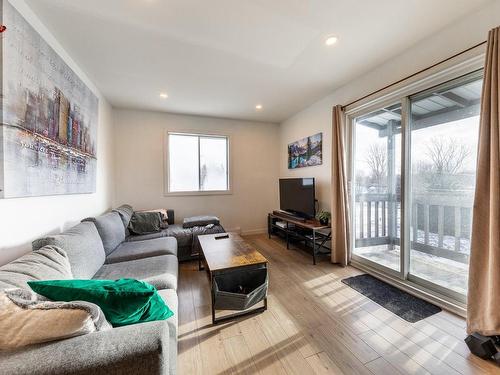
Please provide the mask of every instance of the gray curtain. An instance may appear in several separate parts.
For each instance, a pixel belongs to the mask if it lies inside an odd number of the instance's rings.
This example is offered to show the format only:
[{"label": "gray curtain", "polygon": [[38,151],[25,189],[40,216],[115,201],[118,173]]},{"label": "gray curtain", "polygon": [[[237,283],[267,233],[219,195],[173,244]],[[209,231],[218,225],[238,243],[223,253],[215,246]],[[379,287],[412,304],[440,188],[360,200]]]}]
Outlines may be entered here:
[{"label": "gray curtain", "polygon": [[475,198],[473,212],[473,218],[469,275],[467,318],[467,333],[478,332],[484,335],[500,335],[500,98],[499,94],[500,80],[500,28],[495,28],[489,32],[481,104],[479,141]]},{"label": "gray curtain", "polygon": [[332,263],[338,263],[344,266],[348,264],[351,258],[350,249],[350,232],[349,209],[348,187],[346,169],[346,149],[345,145],[346,133],[345,116],[341,106],[338,105],[333,107],[332,126],[332,144],[331,167],[331,194],[332,216],[332,239],[331,244],[332,248],[331,259]]}]

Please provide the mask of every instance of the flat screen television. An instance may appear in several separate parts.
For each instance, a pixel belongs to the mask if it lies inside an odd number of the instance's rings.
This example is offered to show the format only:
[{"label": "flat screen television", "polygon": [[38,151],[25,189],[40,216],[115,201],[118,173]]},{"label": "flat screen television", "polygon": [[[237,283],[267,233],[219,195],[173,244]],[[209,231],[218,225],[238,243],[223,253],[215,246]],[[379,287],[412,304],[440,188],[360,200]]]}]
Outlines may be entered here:
[{"label": "flat screen television", "polygon": [[316,213],[315,210],[315,182],[314,178],[288,178],[279,180],[280,202],[280,209],[282,210],[304,218],[314,218]]}]

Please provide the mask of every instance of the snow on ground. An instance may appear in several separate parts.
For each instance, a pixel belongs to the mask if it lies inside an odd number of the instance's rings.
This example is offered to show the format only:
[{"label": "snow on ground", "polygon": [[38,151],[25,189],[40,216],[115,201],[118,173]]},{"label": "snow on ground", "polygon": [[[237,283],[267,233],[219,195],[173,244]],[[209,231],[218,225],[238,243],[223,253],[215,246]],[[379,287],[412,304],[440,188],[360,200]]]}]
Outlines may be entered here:
[{"label": "snow on ground", "polygon": [[[466,294],[468,279],[468,265],[466,264],[414,250],[411,250],[410,261],[410,273],[427,280],[453,290],[462,294]],[[386,244],[381,246],[372,246],[355,249],[355,254],[377,263],[399,271],[400,261],[400,252],[398,246],[394,246],[393,250],[388,249]]]}]

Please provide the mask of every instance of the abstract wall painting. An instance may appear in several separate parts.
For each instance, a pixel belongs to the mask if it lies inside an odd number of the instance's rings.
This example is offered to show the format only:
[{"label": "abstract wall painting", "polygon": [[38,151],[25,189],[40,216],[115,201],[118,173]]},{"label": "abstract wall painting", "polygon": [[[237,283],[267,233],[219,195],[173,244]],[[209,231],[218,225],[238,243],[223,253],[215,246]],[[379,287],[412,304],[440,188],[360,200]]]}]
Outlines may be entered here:
[{"label": "abstract wall painting", "polygon": [[0,144],[0,198],[7,198],[67,194],[93,193],[96,189],[98,105],[98,99],[76,74],[7,0],[0,0],[1,14],[1,23],[8,27],[0,39],[2,51],[1,73]]},{"label": "abstract wall painting", "polygon": [[319,133],[288,144],[288,168],[293,169],[311,166],[322,165],[322,133]]}]

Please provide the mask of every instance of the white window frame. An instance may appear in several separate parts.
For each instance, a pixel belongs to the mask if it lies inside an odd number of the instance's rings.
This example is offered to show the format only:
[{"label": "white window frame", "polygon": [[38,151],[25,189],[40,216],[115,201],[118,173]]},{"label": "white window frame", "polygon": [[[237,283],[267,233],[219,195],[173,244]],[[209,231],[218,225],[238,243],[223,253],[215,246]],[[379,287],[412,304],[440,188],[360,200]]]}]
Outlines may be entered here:
[{"label": "white window frame", "polygon": [[[233,193],[232,190],[231,151],[231,135],[214,132],[207,133],[198,131],[180,131],[166,130],[164,137],[164,196],[196,196],[219,195],[229,195]],[[205,137],[222,138],[226,139],[227,184],[227,190],[217,190],[203,191],[199,190],[193,191],[170,191],[170,173],[169,168],[170,164],[169,141],[169,135],[179,135],[190,136]]]},{"label": "white window frame", "polygon": [[[409,97],[484,68],[484,53],[483,49],[471,52],[468,56],[463,56],[461,61],[454,60],[413,77],[409,79],[360,101],[348,106],[345,110],[345,119],[347,127],[346,144],[349,200],[352,207],[354,196],[354,186],[352,173],[354,165],[354,127],[355,119],[378,109],[397,103],[402,103],[402,123],[401,160],[405,163],[402,167],[401,176],[401,233],[401,244],[409,250],[409,226],[405,224],[410,221],[409,199],[406,188],[410,185],[409,164],[409,152],[407,148],[409,135],[407,125],[409,113]],[[409,275],[409,251],[404,252],[401,258],[401,264],[400,271],[395,271],[361,258],[353,253],[355,240],[355,231],[351,229],[351,239],[352,265],[409,292],[462,316],[466,314],[466,302],[461,295],[420,279],[413,275]],[[354,228],[354,216],[350,215],[351,228]]]}]

